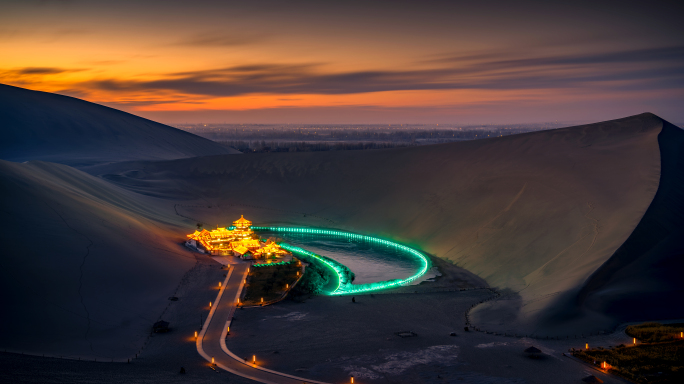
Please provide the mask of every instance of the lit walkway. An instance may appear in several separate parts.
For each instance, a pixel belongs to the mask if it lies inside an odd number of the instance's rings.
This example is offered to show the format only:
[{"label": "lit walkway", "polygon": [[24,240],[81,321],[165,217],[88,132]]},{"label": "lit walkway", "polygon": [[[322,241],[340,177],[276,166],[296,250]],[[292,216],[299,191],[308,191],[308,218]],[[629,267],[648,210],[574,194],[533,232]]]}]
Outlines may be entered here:
[{"label": "lit walkway", "polygon": [[260,382],[274,384],[282,384],[322,383],[320,382],[276,372],[251,364],[245,363],[243,359],[237,356],[228,350],[225,343],[225,336],[234,312],[237,299],[243,287],[249,265],[245,263],[232,265],[209,315],[197,340],[197,350],[207,361],[211,362],[213,357],[215,363],[218,367],[234,374]]}]

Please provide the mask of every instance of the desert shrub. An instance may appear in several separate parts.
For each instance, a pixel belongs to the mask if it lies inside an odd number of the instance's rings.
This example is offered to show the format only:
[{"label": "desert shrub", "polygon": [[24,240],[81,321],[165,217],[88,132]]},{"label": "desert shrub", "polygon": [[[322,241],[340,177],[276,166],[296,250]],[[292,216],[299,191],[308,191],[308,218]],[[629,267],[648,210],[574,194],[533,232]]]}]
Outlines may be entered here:
[{"label": "desert shrub", "polygon": [[291,294],[294,296],[309,294],[316,294],[320,293],[331,277],[328,270],[318,263],[311,263],[306,267],[305,272],[298,284],[292,289]]},{"label": "desert shrub", "polygon": [[657,383],[684,382],[684,340],[671,341],[649,344],[641,344],[636,346],[620,347],[612,349],[597,349],[575,351],[573,355],[590,363],[597,362],[597,366],[604,361],[612,366],[611,372],[617,374],[637,383]]},{"label": "desert shrub", "polygon": [[655,322],[651,322],[638,325],[628,326],[625,331],[629,336],[637,338],[640,342],[659,342],[678,339],[681,332],[684,332],[684,323],[666,324],[665,325]]},{"label": "desert shrub", "polygon": [[264,301],[276,299],[281,296],[287,283],[291,285],[297,280],[297,273],[300,269],[296,262],[291,262],[284,265],[279,265],[256,267],[251,268],[246,286],[244,300],[245,304],[258,303],[263,296]]},{"label": "desert shrub", "polygon": [[350,284],[354,281],[355,277],[355,274],[346,266],[338,262],[328,258],[325,259],[330,260],[333,262],[338,265],[338,267],[342,269],[342,278],[341,285]]}]

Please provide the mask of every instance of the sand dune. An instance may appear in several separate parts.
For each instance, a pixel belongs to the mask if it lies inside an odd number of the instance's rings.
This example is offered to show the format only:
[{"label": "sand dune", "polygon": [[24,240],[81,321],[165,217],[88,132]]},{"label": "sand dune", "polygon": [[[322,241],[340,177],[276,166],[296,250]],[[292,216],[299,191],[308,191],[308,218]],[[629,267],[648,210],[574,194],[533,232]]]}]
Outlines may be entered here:
[{"label": "sand dune", "polygon": [[609,122],[485,140],[391,150],[208,156],[164,161],[140,160],[83,167],[90,175],[65,165],[36,161],[23,164],[0,161],[0,180],[3,252],[1,274],[4,314],[0,328],[0,347],[28,352],[113,357],[134,355],[186,272],[195,265],[194,255],[180,246],[184,233],[192,230],[197,219],[209,225],[225,225],[241,212],[260,224],[275,223],[333,227],[383,236],[415,246],[460,265],[506,293],[503,300],[481,306],[470,314],[475,322],[489,328],[544,335],[589,332],[641,317],[683,317],[682,308],[665,304],[684,286],[676,271],[682,270],[682,180],[684,132],[649,113]]},{"label": "sand dune", "polygon": [[216,143],[189,133],[114,109],[66,96],[29,90],[0,84],[0,159],[15,161],[42,160],[78,166],[86,164],[139,159],[158,160],[211,155],[240,153]]},{"label": "sand dune", "polygon": [[[214,208],[184,208],[185,215],[212,224],[222,224],[237,213],[246,213],[259,222],[324,225],[380,235],[420,247],[470,270],[506,293],[505,300],[480,307],[471,315],[482,326],[524,333],[566,335],[570,326],[575,333],[599,330],[656,310],[659,317],[683,316],[681,308],[662,308],[656,297],[671,297],[671,292],[682,289],[683,283],[664,267],[681,264],[676,257],[681,247],[680,227],[682,214],[679,181],[665,181],[682,172],[681,145],[682,130],[649,113],[614,121],[501,138],[404,149],[355,152],[268,154],[233,157],[220,156],[159,162],[137,162],[92,168],[88,171],[141,193],[202,199]],[[656,214],[644,216],[647,211],[671,210],[668,218]],[[660,209],[651,205],[658,190],[659,202]],[[665,171],[661,174],[661,151]],[[660,233],[665,226],[671,234]],[[629,243],[640,243],[638,250]]]},{"label": "sand dune", "polygon": [[681,129],[666,122],[659,137],[661,152],[661,172],[659,189],[646,213],[626,242],[594,273],[583,286],[577,297],[577,304],[599,313],[614,316],[624,321],[630,319],[635,311],[642,311],[642,316],[653,318],[671,318],[673,311],[681,316],[684,312],[676,304],[684,289],[681,277],[684,270],[684,133]]},{"label": "sand dune", "polygon": [[138,351],[149,333],[151,325],[163,312],[185,272],[195,266],[195,257],[180,246],[183,230],[179,230],[173,214],[164,216],[173,209],[152,200],[121,189],[68,166],[41,162],[19,164],[0,160],[0,216],[2,223],[2,252],[0,274],[0,288],[3,294],[0,322],[0,348],[12,351],[63,356],[87,356],[105,359],[130,357]]}]

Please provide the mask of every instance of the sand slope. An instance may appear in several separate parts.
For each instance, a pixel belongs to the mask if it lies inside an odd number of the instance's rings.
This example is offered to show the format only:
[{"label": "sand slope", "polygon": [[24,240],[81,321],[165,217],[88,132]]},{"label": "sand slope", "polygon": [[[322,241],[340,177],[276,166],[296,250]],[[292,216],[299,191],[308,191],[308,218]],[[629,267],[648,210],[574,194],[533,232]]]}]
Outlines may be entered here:
[{"label": "sand slope", "polygon": [[170,159],[208,155],[240,153],[214,142],[186,132],[114,109],[66,96],[29,90],[0,84],[0,159],[16,161],[39,160],[75,165],[138,159]]},{"label": "sand slope", "polygon": [[508,294],[504,300],[480,307],[471,314],[475,322],[489,328],[541,335],[563,335],[604,329],[622,321],[643,317],[683,317],[682,308],[667,305],[684,286],[677,272],[682,264],[682,130],[649,113],[623,119],[564,129],[476,141],[391,150],[210,156],[166,161],[134,161],[85,167],[92,176],[65,165],[37,162],[22,164],[0,161],[0,184],[3,251],[0,272],[4,316],[0,317],[0,347],[28,352],[111,357],[124,357],[136,352],[195,258],[180,245],[184,234],[193,230],[196,219],[211,225],[226,225],[241,213],[260,224],[275,223],[334,227],[378,235],[414,245],[466,268]]},{"label": "sand slope", "polygon": [[12,351],[64,356],[89,356],[103,359],[131,357],[140,349],[153,324],[164,311],[184,274],[195,265],[195,257],[180,246],[183,230],[179,231],[173,214],[166,216],[161,212],[173,210],[144,197],[123,190],[68,166],[41,162],[19,164],[0,160],[0,220],[3,224],[1,237],[3,246],[0,261],[0,289],[3,293],[0,321],[0,348]]},{"label": "sand slope", "polygon": [[673,316],[672,311],[684,317],[684,310],[678,308],[684,286],[681,282],[684,269],[684,130],[666,122],[658,138],[661,150],[661,172],[659,189],[644,216],[628,239],[586,282],[577,296],[577,304],[598,313],[616,317],[626,321],[638,310],[644,318],[665,318]]},{"label": "sand slope", "polygon": [[[682,131],[650,113],[584,126],[484,140],[393,150],[253,155],[236,157],[221,156],[160,162],[138,162],[90,168],[89,172],[142,193],[168,197],[197,198],[214,205],[212,209],[184,207],[184,215],[213,224],[226,224],[226,219],[243,212],[258,222],[285,223],[337,227],[385,236],[414,245],[463,266],[507,293],[504,300],[473,312],[475,321],[489,327],[539,334],[566,334],[569,325],[580,331],[604,329],[643,312],[631,310],[631,292],[642,292],[639,303],[649,303],[652,295],[667,295],[682,288],[683,283],[652,265],[658,260],[670,262],[681,242],[674,232],[660,242],[653,240],[631,256],[611,258],[642,221],[644,227],[667,226],[670,220],[641,221],[659,189],[676,190],[678,184],[661,183],[661,150],[672,142],[664,136],[681,137]],[[639,270],[643,278],[617,295],[613,289],[634,275],[628,270]],[[664,202],[674,218],[681,218],[681,205]],[[680,316],[681,309],[660,310],[660,316]],[[681,159],[668,166],[682,174]],[[663,192],[666,200],[678,200],[678,196]],[[635,242],[641,242],[642,236],[636,233]],[[660,248],[675,252],[663,255]]]}]

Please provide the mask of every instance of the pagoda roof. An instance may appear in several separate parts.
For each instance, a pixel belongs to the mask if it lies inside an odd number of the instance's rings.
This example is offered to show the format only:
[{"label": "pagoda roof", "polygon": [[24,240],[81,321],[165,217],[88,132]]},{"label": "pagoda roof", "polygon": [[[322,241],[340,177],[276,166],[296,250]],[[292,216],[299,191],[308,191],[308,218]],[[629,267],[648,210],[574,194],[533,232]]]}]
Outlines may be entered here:
[{"label": "pagoda roof", "polygon": [[246,219],[245,219],[243,215],[241,215],[241,218],[233,222],[234,225],[238,227],[252,226],[252,222]]},{"label": "pagoda roof", "polygon": [[242,246],[249,248],[259,248],[260,244],[258,240],[248,239],[244,240],[239,240],[230,242],[231,246],[235,248],[235,247]]},{"label": "pagoda roof", "polygon": [[188,238],[195,239],[202,236],[206,236],[210,234],[210,232],[205,229],[201,230],[203,231],[199,231],[197,230],[192,234],[187,235]]},{"label": "pagoda roof", "polygon": [[241,255],[243,255],[249,251],[249,249],[241,245],[237,245],[239,246],[233,247],[233,251],[234,251],[240,254]]}]

